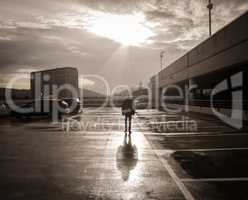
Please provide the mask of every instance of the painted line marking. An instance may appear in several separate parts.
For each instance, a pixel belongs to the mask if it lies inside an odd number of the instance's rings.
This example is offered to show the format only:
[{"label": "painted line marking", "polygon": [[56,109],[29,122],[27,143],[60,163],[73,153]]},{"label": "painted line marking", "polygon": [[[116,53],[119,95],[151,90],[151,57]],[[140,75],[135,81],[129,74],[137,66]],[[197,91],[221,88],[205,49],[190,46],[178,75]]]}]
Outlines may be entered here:
[{"label": "painted line marking", "polygon": [[[106,122],[100,123],[102,122],[98,123],[94,123],[95,126],[100,126],[104,125],[111,126],[116,126],[116,125],[120,126],[124,126],[126,124],[122,123],[110,123]],[[140,123],[132,123],[132,126],[136,126],[140,125]]]},{"label": "painted line marking", "polygon": [[157,154],[162,155],[167,154],[169,152],[192,152],[190,151],[194,152],[198,152],[205,151],[205,152],[212,151],[235,151],[244,150],[248,150],[248,147],[242,147],[240,148],[220,148],[204,149],[176,149],[160,150],[154,150]]},{"label": "painted line marking", "polygon": [[184,182],[225,182],[240,181],[248,181],[248,177],[239,177],[237,178],[205,178],[193,179],[189,178],[181,179],[180,180]]},{"label": "painted line marking", "polygon": [[157,155],[162,164],[168,172],[179,188],[183,194],[186,199],[187,200],[195,200],[191,193],[189,191],[184,184],[179,178],[174,171],[170,166],[167,161],[162,158],[160,157],[162,156]]},{"label": "painted line marking", "polygon": [[[154,151],[155,154],[158,158],[163,166],[167,171],[178,187],[180,191],[181,191],[184,196],[186,200],[195,200],[191,193],[190,192],[186,187],[184,184],[176,174],[172,168],[171,167],[166,160],[164,160],[159,154],[158,155],[156,151]],[[150,143],[145,137],[144,135],[144,138],[149,146],[153,151],[153,149]]]},{"label": "painted line marking", "polygon": [[182,123],[191,122],[193,121],[189,119],[187,120],[174,120],[160,121],[152,121],[147,124],[161,124],[176,123]]},{"label": "painted line marking", "polygon": [[191,133],[193,132],[189,133],[185,132],[181,133],[152,133],[152,132],[150,133],[146,132],[148,133],[144,133],[144,135],[161,136],[188,136],[205,137],[210,137],[208,136],[212,137],[213,135],[213,137],[230,136],[248,136],[248,134],[246,133],[230,133],[220,134],[204,132],[198,133]]}]

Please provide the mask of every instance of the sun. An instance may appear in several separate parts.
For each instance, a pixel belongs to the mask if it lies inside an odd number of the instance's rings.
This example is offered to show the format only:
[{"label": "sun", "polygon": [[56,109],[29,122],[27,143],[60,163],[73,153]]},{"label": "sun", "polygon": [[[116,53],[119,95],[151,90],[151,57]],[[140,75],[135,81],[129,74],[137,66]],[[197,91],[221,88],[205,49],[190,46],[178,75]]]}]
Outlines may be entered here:
[{"label": "sun", "polygon": [[87,30],[96,34],[103,37],[113,40],[126,46],[138,46],[142,44],[149,43],[149,38],[155,35],[145,24],[145,17],[143,14],[137,13],[130,15],[118,15],[106,13],[97,13],[90,17],[89,18],[86,27]]}]

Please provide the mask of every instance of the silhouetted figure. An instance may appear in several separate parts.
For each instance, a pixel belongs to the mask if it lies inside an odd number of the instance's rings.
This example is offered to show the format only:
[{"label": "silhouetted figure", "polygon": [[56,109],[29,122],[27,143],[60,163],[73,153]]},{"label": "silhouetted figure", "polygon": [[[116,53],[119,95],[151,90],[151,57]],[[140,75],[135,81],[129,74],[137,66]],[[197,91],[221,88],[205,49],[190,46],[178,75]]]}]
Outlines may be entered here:
[{"label": "silhouetted figure", "polygon": [[119,146],[117,152],[116,158],[117,168],[121,173],[122,179],[126,182],[129,178],[130,171],[134,169],[136,167],[138,159],[138,154],[136,146],[132,144],[132,141],[130,133],[127,138],[127,134],[125,134],[123,145]]},{"label": "silhouetted figure", "polygon": [[[132,117],[135,113],[135,111],[134,102],[132,98],[129,98],[125,100],[124,101],[122,105],[122,115],[126,116],[125,117],[125,131],[126,133],[128,128],[129,133],[131,133]],[[128,123],[129,127],[127,127],[127,123]]]}]

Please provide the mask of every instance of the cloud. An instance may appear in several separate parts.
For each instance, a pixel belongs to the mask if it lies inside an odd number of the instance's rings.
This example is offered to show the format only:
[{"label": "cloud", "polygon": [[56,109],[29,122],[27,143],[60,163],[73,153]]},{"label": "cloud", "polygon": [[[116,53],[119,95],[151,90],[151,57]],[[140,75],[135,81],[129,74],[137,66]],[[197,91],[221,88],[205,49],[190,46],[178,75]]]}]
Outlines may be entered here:
[{"label": "cloud", "polygon": [[149,20],[159,20],[170,19],[170,20],[176,17],[176,15],[170,12],[162,11],[158,10],[154,9],[156,10],[153,10],[145,12],[146,15]]},{"label": "cloud", "polygon": [[30,78],[29,74],[11,73],[9,74],[0,74],[0,88],[8,88],[25,89],[29,89],[30,87]]},{"label": "cloud", "polygon": [[[161,49],[165,49],[167,53],[166,58],[166,64],[170,63],[199,43],[208,37],[208,12],[206,6],[208,1],[190,0],[183,0],[179,1],[171,0],[57,0],[46,0],[40,1],[26,0],[0,1],[0,73],[11,73],[28,67],[32,70],[52,68],[53,67],[74,66],[79,69],[80,74],[96,73],[100,75],[108,78],[112,85],[120,83],[123,84],[134,84],[140,81],[147,81],[151,75],[157,72],[159,68],[159,53]],[[133,15],[136,13],[140,13],[144,16],[144,20],[139,23],[154,34],[147,38],[150,43],[145,43],[138,47],[123,48],[116,38],[112,37],[106,37],[102,34],[97,34],[89,28],[92,22],[92,18],[96,17],[101,13],[111,16],[120,15]],[[213,31],[215,32],[234,19],[248,10],[248,1],[240,0],[212,0],[214,4],[213,15]],[[121,49],[126,56],[122,58],[117,54]],[[127,59],[121,64],[116,61],[122,59]],[[129,27],[121,32],[131,32]],[[114,22],[113,27],[118,23]],[[116,60],[114,63],[109,60]]]},{"label": "cloud", "polygon": [[94,86],[95,85],[95,81],[85,78],[80,78],[79,81],[79,87],[82,88],[90,88]]},{"label": "cloud", "polygon": [[0,40],[10,41],[12,39],[10,37],[6,36],[0,36]]},{"label": "cloud", "polygon": [[[99,0],[76,0],[72,1],[77,3],[93,10],[101,11],[106,12],[117,14],[129,14],[133,12],[137,12],[138,11],[147,4],[145,0],[103,0],[105,1]],[[149,0],[147,2],[151,2]]]}]

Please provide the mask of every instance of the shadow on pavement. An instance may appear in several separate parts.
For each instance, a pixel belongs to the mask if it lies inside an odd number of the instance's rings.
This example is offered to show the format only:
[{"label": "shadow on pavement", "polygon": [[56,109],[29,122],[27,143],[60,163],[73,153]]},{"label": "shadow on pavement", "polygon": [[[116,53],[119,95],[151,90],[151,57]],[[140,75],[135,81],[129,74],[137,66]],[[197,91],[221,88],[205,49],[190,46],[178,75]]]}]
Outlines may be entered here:
[{"label": "shadow on pavement", "polygon": [[128,180],[130,175],[130,171],[134,169],[136,167],[138,160],[138,152],[136,146],[132,144],[132,137],[130,133],[127,137],[127,134],[125,134],[123,144],[118,147],[116,155],[116,162],[117,168],[121,173],[121,174],[123,181],[127,181]]},{"label": "shadow on pavement", "polygon": [[[205,155],[198,152],[177,152],[172,156],[176,160],[187,175],[194,179],[205,178],[229,178],[242,177],[247,175],[247,165],[243,159],[239,160],[240,157],[234,156],[232,151],[229,155],[214,155],[217,153],[213,151],[213,155]],[[210,181],[199,181],[194,182],[194,181],[185,182],[186,187],[189,189],[196,199],[204,199],[202,197],[207,196],[205,199],[218,200],[221,199],[229,200],[238,199],[243,200],[247,199],[247,181],[224,181],[226,180],[218,181]],[[180,176],[184,176],[182,173]]]},{"label": "shadow on pavement", "polygon": [[186,173],[188,175],[193,178],[213,177],[215,177],[217,174],[218,173],[215,165],[208,157],[200,154],[201,153],[187,151],[183,152],[176,152],[172,154],[172,158],[177,162]]},{"label": "shadow on pavement", "polygon": [[[172,158],[183,170],[186,175],[192,178],[224,178],[243,177],[247,177],[248,174],[247,169],[248,165],[247,158],[248,153],[245,151],[222,151],[218,152],[214,151],[210,152],[196,152],[186,151],[184,152],[176,152],[172,154]],[[181,171],[179,168],[179,173]]]}]

